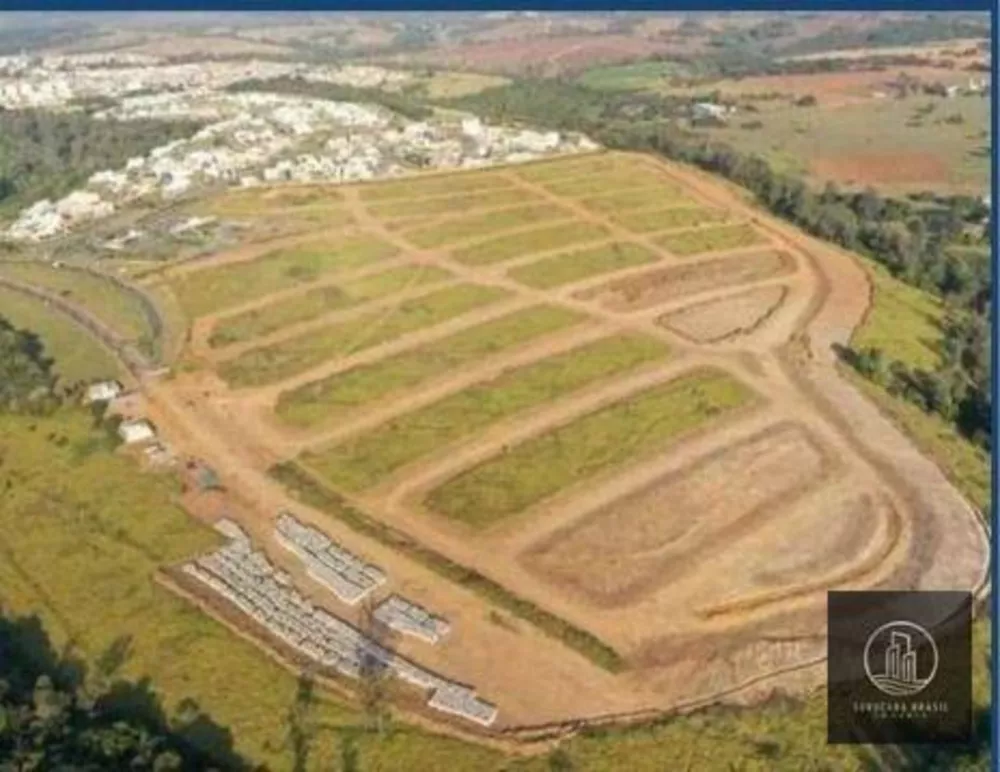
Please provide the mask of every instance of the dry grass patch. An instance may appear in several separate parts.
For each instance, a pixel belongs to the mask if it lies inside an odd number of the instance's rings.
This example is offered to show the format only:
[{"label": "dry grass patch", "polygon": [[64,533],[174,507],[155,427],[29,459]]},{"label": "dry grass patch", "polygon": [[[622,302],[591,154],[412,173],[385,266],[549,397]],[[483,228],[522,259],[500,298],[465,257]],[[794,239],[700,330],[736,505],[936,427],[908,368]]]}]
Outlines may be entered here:
[{"label": "dry grass patch", "polygon": [[419,175],[389,182],[381,182],[366,184],[359,187],[360,197],[367,202],[378,202],[396,199],[431,197],[437,195],[446,196],[508,187],[510,183],[501,173],[493,171],[459,172],[440,175],[423,176]]},{"label": "dry grass patch", "polygon": [[292,426],[309,427],[325,423],[393,394],[397,394],[496,354],[510,350],[546,335],[580,323],[585,319],[581,314],[557,307],[537,306],[523,309],[432,342],[369,364],[359,366],[281,394],[276,409],[277,417]]},{"label": "dry grass patch", "polygon": [[563,426],[529,439],[453,478],[431,492],[424,503],[430,510],[477,528],[487,527],[521,512],[566,489],[660,449],[682,436],[753,400],[756,396],[748,387],[724,373],[709,369],[702,369],[644,391],[579,418]]},{"label": "dry grass patch", "polygon": [[231,360],[224,362],[219,368],[219,375],[234,387],[255,386],[278,382],[325,362],[393,340],[408,333],[440,323],[482,306],[494,303],[509,297],[509,293],[497,288],[466,284],[438,290],[404,302],[389,310],[380,309],[282,342],[250,350]]},{"label": "dry grass patch", "polygon": [[536,198],[516,188],[502,188],[483,192],[465,193],[435,198],[420,197],[370,206],[371,213],[376,217],[383,220],[417,216],[458,214],[477,209],[499,207],[521,204]]},{"label": "dry grass patch", "polygon": [[404,231],[402,236],[418,247],[426,249],[440,247],[451,243],[464,241],[473,238],[546,221],[563,219],[569,216],[567,211],[557,206],[549,204],[537,204],[528,206],[452,219],[429,227]]},{"label": "dry grass patch", "polygon": [[704,225],[723,222],[731,218],[731,214],[725,210],[713,209],[702,207],[671,207],[664,209],[623,213],[614,217],[616,222],[629,230],[642,233]]},{"label": "dry grass patch", "polygon": [[654,207],[668,203],[675,205],[683,204],[689,200],[679,186],[660,183],[652,186],[628,189],[582,200],[584,206],[597,212],[610,215],[635,209]]},{"label": "dry grass patch", "polygon": [[508,272],[511,277],[520,282],[532,287],[545,289],[564,285],[598,275],[654,262],[659,259],[658,255],[647,249],[638,245],[629,243],[613,243],[601,247],[553,256],[513,269]]},{"label": "dry grass patch", "polygon": [[731,296],[694,305],[661,317],[658,322],[683,336],[700,343],[716,342],[736,335],[750,332],[772,315],[782,304],[789,289],[783,286],[770,286],[757,288]]},{"label": "dry grass patch", "polygon": [[707,252],[729,250],[764,243],[767,239],[749,224],[738,225],[706,228],[662,236],[658,238],[656,243],[678,256],[687,256]]},{"label": "dry grass patch", "polygon": [[472,265],[488,265],[580,243],[610,238],[611,234],[610,230],[602,226],[583,222],[570,222],[562,224],[524,231],[511,235],[482,241],[453,251],[451,257],[461,263]]}]

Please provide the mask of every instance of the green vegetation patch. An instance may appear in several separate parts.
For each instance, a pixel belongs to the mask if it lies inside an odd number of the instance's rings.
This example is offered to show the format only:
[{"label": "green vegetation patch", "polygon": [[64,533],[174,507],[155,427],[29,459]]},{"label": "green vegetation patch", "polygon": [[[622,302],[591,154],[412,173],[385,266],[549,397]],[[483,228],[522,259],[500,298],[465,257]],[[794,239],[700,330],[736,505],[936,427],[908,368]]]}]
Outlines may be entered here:
[{"label": "green vegetation patch", "polygon": [[582,322],[584,318],[582,314],[557,307],[537,306],[516,311],[444,338],[369,364],[359,366],[282,394],[277,402],[276,413],[283,421],[298,427],[308,427],[323,423],[392,394],[398,393],[459,369],[486,357],[505,351]]},{"label": "green vegetation patch", "polygon": [[433,511],[477,528],[487,527],[518,513],[567,488],[661,448],[667,443],[753,400],[755,394],[742,383],[719,371],[703,368],[579,418],[566,425],[527,440],[444,483],[429,494],[425,503]]},{"label": "green vegetation patch", "polygon": [[435,248],[451,243],[488,235],[502,231],[547,221],[565,218],[569,216],[566,211],[554,205],[542,204],[456,218],[430,227],[403,232],[404,237],[419,248]]},{"label": "green vegetation patch", "polygon": [[223,319],[215,326],[209,339],[210,346],[216,347],[261,337],[294,324],[310,320],[339,309],[348,308],[389,296],[409,288],[450,278],[452,274],[435,266],[404,265],[372,275],[358,278],[335,285],[325,286]]},{"label": "green vegetation patch", "polygon": [[373,215],[381,219],[459,213],[480,208],[499,207],[523,203],[534,198],[530,193],[512,187],[482,192],[465,193],[437,198],[420,197],[376,205],[370,208]]},{"label": "green vegetation patch", "polygon": [[451,257],[459,262],[470,265],[485,265],[497,263],[574,244],[611,238],[611,231],[603,226],[581,222],[571,222],[554,226],[548,226],[475,243],[452,252]]},{"label": "green vegetation patch", "polygon": [[564,158],[521,166],[516,169],[516,174],[523,179],[532,182],[544,184],[558,180],[594,174],[603,174],[614,171],[648,169],[648,164],[639,158],[608,153],[600,153],[576,157]]},{"label": "green vegetation patch", "polygon": [[341,191],[329,186],[323,187],[293,188],[252,188],[231,190],[204,201],[199,208],[221,216],[233,216],[257,214],[275,209],[319,208],[333,216],[345,211],[337,208],[343,198]]},{"label": "green vegetation patch", "polygon": [[730,213],[724,210],[699,207],[673,207],[665,209],[624,213],[615,217],[615,221],[624,227],[636,232],[649,232],[689,227],[707,224],[724,222],[731,217]]},{"label": "green vegetation patch", "polygon": [[670,61],[650,61],[626,65],[595,67],[584,72],[577,81],[581,84],[592,89],[612,91],[633,91],[655,89],[669,86],[674,79],[689,74],[689,68],[682,63]]},{"label": "green vegetation patch", "polygon": [[182,274],[170,280],[170,285],[185,312],[193,318],[224,308],[233,306],[299,285],[311,283],[322,275],[335,271],[356,268],[388,258],[398,253],[395,247],[371,236],[359,236],[340,240],[314,241],[268,253],[256,259],[206,268]]},{"label": "green vegetation patch", "polygon": [[509,274],[512,278],[526,285],[538,288],[550,288],[582,280],[593,276],[654,262],[659,258],[656,254],[638,244],[624,243],[613,243],[601,247],[548,257],[532,263],[512,269]]},{"label": "green vegetation patch", "polygon": [[881,349],[889,359],[900,361],[911,367],[932,371],[940,365],[944,308],[941,300],[930,293],[906,284],[892,276],[880,266],[869,264],[869,273],[874,285],[874,300],[863,323],[854,335],[852,346],[860,350],[871,348]]},{"label": "green vegetation patch", "polygon": [[585,206],[598,212],[612,214],[622,211],[660,206],[666,203],[678,205],[683,203],[688,199],[679,186],[660,183],[652,186],[619,191],[606,195],[586,199],[581,202]]},{"label": "green vegetation patch", "polygon": [[82,307],[127,340],[141,342],[147,351],[152,351],[155,346],[156,331],[155,322],[151,317],[154,312],[147,310],[140,295],[117,284],[111,279],[84,270],[65,267],[57,268],[35,262],[0,262],[0,275],[49,290]]},{"label": "green vegetation patch", "polygon": [[705,228],[666,235],[657,239],[656,243],[678,256],[686,256],[706,252],[727,250],[764,243],[766,238],[748,224],[739,225]]},{"label": "green vegetation patch", "polygon": [[620,672],[626,664],[616,651],[592,634],[518,596],[472,568],[460,564],[414,540],[408,535],[374,519],[319,483],[311,474],[293,461],[272,466],[268,473],[302,502],[326,513],[360,534],[376,540],[517,617],[535,626],[543,632],[586,657],[597,665],[611,672]]},{"label": "green vegetation patch", "polygon": [[440,195],[447,196],[477,191],[494,190],[508,187],[510,182],[498,172],[475,172],[428,176],[426,177],[416,176],[406,179],[364,185],[359,188],[361,198],[367,202],[377,202],[395,199],[418,198]]},{"label": "green vegetation patch", "polygon": [[623,335],[606,338],[519,368],[510,370],[491,380],[468,388],[331,448],[306,454],[301,461],[336,488],[351,491],[363,490],[378,484],[401,467],[452,443],[469,437],[498,421],[536,407],[600,381],[666,357],[668,350],[659,340],[637,335]]},{"label": "green vegetation patch", "polygon": [[509,297],[509,293],[498,288],[466,284],[441,289],[404,302],[393,309],[375,311],[278,343],[251,350],[220,365],[219,374],[233,386],[256,386],[278,382],[324,362],[390,341],[402,335],[443,322],[477,308]]},{"label": "green vegetation patch", "polygon": [[665,188],[669,191],[675,184],[668,178],[651,167],[636,165],[635,168],[615,168],[605,173],[586,173],[566,179],[561,179],[551,182],[543,183],[546,189],[553,194],[574,198],[594,198],[613,193],[621,193],[641,188]]},{"label": "green vegetation patch", "polygon": [[119,377],[123,371],[113,354],[67,316],[37,300],[0,286],[0,317],[6,318],[14,327],[26,329],[37,335],[44,346],[44,355],[55,360],[53,370],[62,383],[97,380]]}]

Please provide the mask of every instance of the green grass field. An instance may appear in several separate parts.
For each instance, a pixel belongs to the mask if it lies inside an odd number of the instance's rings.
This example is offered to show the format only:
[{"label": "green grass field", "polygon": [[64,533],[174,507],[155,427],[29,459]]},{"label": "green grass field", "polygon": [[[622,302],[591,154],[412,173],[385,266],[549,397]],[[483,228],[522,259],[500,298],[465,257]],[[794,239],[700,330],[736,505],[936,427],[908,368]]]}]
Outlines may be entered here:
[{"label": "green grass field", "polygon": [[384,298],[408,288],[445,280],[452,276],[447,271],[433,266],[406,265],[388,269],[383,272],[313,289],[307,292],[220,320],[214,327],[209,340],[211,346],[218,347],[267,335],[291,325],[313,319],[336,310],[349,308]]},{"label": "green grass field", "polygon": [[704,228],[678,233],[672,233],[656,239],[656,243],[678,256],[687,256],[707,252],[733,249],[765,243],[765,238],[748,224]]},{"label": "green grass field", "polygon": [[472,327],[441,339],[366,365],[359,366],[282,394],[276,406],[276,416],[290,425],[304,428],[323,424],[388,396],[399,393],[460,369],[495,354],[512,349],[582,322],[582,315],[558,307],[534,306]]},{"label": "green grass field", "polygon": [[894,278],[882,267],[869,263],[867,265],[874,284],[874,302],[862,326],[855,333],[852,344],[859,349],[880,348],[892,359],[901,361],[911,367],[934,370],[940,362],[940,351],[944,310],[941,301],[933,295]]},{"label": "green grass field", "polygon": [[604,213],[611,215],[635,209],[652,207],[666,203],[677,205],[685,203],[688,199],[679,186],[661,183],[652,186],[618,191],[610,194],[585,199],[580,202],[585,206],[597,212]]},{"label": "green grass field", "polygon": [[54,369],[62,382],[89,381],[120,377],[124,372],[114,355],[68,317],[45,306],[42,302],[0,286],[0,314],[18,328],[28,329],[38,335],[45,348],[46,355],[55,360]]},{"label": "green grass field", "polygon": [[224,362],[219,368],[219,375],[234,387],[255,386],[278,382],[327,361],[390,341],[402,335],[443,322],[472,310],[508,298],[510,293],[497,288],[466,284],[443,288],[401,303],[393,309],[380,309],[279,343],[250,350],[231,360]]},{"label": "green grass field", "polygon": [[84,308],[127,340],[143,343],[144,348],[151,349],[154,345],[155,329],[139,297],[115,284],[112,280],[97,276],[87,271],[68,268],[55,268],[35,262],[0,262],[0,276],[5,276],[46,289]]},{"label": "green grass field", "polygon": [[519,368],[510,370],[490,381],[481,383],[449,396],[338,445],[305,454],[302,462],[335,488],[347,491],[360,491],[378,484],[405,465],[463,439],[473,436],[495,422],[542,405],[601,381],[666,357],[668,348],[656,339],[635,335],[606,338]]},{"label": "green grass field", "polygon": [[417,197],[371,206],[370,210],[377,218],[386,220],[401,217],[455,214],[479,208],[502,207],[526,202],[534,197],[520,189],[509,187],[479,192],[466,193],[436,198]]},{"label": "green grass field", "polygon": [[731,217],[730,213],[723,210],[700,207],[672,207],[651,211],[646,210],[619,214],[614,218],[617,223],[632,231],[642,233],[696,226],[707,224],[724,222]]},{"label": "green grass field", "polygon": [[153,582],[157,568],[188,559],[217,543],[216,536],[173,504],[179,484],[169,477],[139,473],[128,458],[103,449],[103,436],[90,430],[90,416],[80,411],[65,411],[52,418],[0,416],[0,454],[6,459],[0,480],[15,481],[0,503],[0,601],[6,615],[38,614],[57,649],[83,661],[92,676],[111,651],[124,651],[123,662],[111,677],[147,683],[152,698],[160,702],[167,720],[175,721],[187,700],[222,728],[217,735],[198,723],[180,733],[200,748],[218,753],[226,732],[231,732],[236,753],[276,771],[339,769],[343,742],[353,741],[364,769],[417,769],[426,763],[440,769],[495,770],[502,764],[497,752],[428,734],[399,723],[384,737],[364,731],[361,711],[345,701],[317,691],[307,713],[309,754],[289,741],[300,685],[295,676],[196,608]]},{"label": "green grass field", "polygon": [[582,222],[572,222],[529,230],[506,236],[480,241],[452,252],[451,257],[459,262],[470,265],[489,265],[574,244],[610,238],[611,233],[606,227]]},{"label": "green grass field", "polygon": [[311,283],[321,276],[334,271],[356,268],[389,258],[398,252],[393,246],[371,236],[356,237],[310,242],[269,253],[252,260],[211,267],[182,274],[170,280],[169,284],[187,315],[194,318],[299,285]]},{"label": "green grass field", "polygon": [[578,79],[578,83],[593,89],[611,91],[632,91],[656,89],[668,86],[673,79],[686,74],[690,69],[676,62],[649,61],[632,64],[595,67],[587,70]]},{"label": "green grass field", "polygon": [[569,212],[552,204],[536,204],[512,209],[460,217],[427,227],[404,231],[403,237],[419,248],[427,249],[488,235],[506,230],[548,221],[569,218]]},{"label": "green grass field", "polygon": [[600,247],[553,256],[509,270],[508,274],[517,281],[535,288],[552,288],[606,273],[654,262],[659,259],[657,255],[649,250],[636,244],[626,243],[613,243]]},{"label": "green grass field", "polygon": [[661,173],[649,166],[616,166],[604,173],[588,173],[567,179],[560,179],[542,183],[547,190],[554,194],[571,198],[590,199],[607,195],[622,193],[640,188],[663,188],[668,192],[673,190],[673,183]]},{"label": "green grass field", "polygon": [[439,196],[452,196],[460,194],[495,190],[508,187],[510,183],[501,173],[490,171],[477,171],[470,173],[455,173],[440,175],[422,176],[418,175],[403,179],[362,185],[358,188],[362,200],[369,202],[380,202],[396,199],[404,199]]},{"label": "green grass field", "polygon": [[477,528],[487,527],[516,514],[569,487],[641,457],[753,400],[755,394],[741,383],[720,372],[705,369],[695,371],[579,418],[563,426],[523,442],[444,483],[429,494],[425,503],[430,510]]}]

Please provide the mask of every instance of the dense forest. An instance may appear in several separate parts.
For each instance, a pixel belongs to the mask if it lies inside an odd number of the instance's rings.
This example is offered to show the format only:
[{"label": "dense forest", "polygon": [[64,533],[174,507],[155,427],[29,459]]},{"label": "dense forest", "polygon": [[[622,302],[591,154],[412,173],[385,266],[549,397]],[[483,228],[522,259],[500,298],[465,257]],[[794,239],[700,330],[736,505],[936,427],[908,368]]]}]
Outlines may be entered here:
[{"label": "dense forest", "polygon": [[991,271],[989,257],[989,209],[981,200],[966,196],[936,197],[932,192],[907,199],[887,198],[870,189],[862,192],[842,191],[830,184],[823,190],[812,189],[803,179],[778,173],[761,156],[741,154],[727,145],[682,128],[675,119],[686,115],[698,95],[684,98],[638,93],[602,93],[571,82],[552,79],[535,81],[523,80],[451,101],[450,106],[467,109],[495,121],[523,120],[556,129],[583,131],[608,147],[654,152],[717,173],[749,189],[763,207],[815,235],[871,257],[903,281],[935,293],[944,300],[947,308],[940,366],[932,372],[912,370],[877,351],[843,352],[848,362],[892,392],[952,421],[963,434],[986,449],[991,449],[991,370],[990,359]]},{"label": "dense forest", "polygon": [[83,112],[60,113],[42,110],[0,110],[0,217],[12,215],[20,208],[43,198],[56,199],[83,185],[92,174],[100,170],[121,168],[130,157],[144,155],[154,148],[174,140],[191,136],[201,125],[191,121],[159,121],[155,120],[123,121],[99,120]]},{"label": "dense forest", "polygon": [[28,331],[15,328],[6,318],[0,315],[0,409],[22,409],[31,404],[42,404],[52,397],[56,383],[56,378],[52,370],[53,361],[46,357],[41,341],[36,335]]}]

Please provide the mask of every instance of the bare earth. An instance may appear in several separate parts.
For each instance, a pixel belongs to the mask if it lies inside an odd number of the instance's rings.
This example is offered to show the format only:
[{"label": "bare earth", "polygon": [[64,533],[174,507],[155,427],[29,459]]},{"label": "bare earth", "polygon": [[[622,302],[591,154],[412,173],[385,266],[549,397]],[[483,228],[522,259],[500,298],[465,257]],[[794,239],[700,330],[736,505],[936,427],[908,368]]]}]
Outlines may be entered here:
[{"label": "bare earth", "polygon": [[[459,280],[506,288],[512,299],[311,369],[268,388],[229,390],[212,371],[218,360],[234,352],[210,352],[206,341],[221,314],[193,320],[188,359],[196,369],[142,384],[146,410],[170,444],[213,465],[230,491],[227,501],[197,512],[209,520],[226,508],[251,531],[274,561],[289,569],[333,613],[352,619],[355,612],[311,583],[274,542],[270,521],[285,506],[386,571],[390,592],[400,592],[449,619],[453,632],[438,646],[404,642],[403,651],[425,665],[470,684],[500,708],[496,729],[513,731],[609,716],[633,717],[725,699],[750,702],[776,686],[805,690],[823,679],[825,592],[832,588],[929,588],[983,590],[989,548],[981,520],[932,462],[837,373],[833,345],[845,344],[866,310],[870,291],[866,274],[854,258],[750,207],[721,182],[696,171],[643,156],[604,154],[657,172],[701,205],[726,209],[764,234],[770,244],[680,259],[655,244],[656,234],[634,234],[578,201],[559,197],[510,168],[497,175],[529,196],[558,204],[577,221],[604,226],[614,239],[653,249],[659,261],[548,290],[530,289],[506,276],[506,265],[467,267],[448,257],[455,244],[420,250],[371,214],[355,187],[341,188],[356,230],[379,236],[401,249],[400,256],[377,267],[417,262],[448,270]],[[626,670],[612,675],[570,648],[402,555],[293,499],[265,473],[269,466],[313,447],[351,437],[504,371],[611,332],[643,332],[670,345],[671,359],[519,413],[402,468],[382,485],[348,499],[368,514],[460,564],[473,567],[506,589],[602,639],[625,658]],[[491,528],[479,532],[420,509],[425,492],[509,446],[649,386],[705,365],[721,369],[757,392],[755,403],[625,467],[582,482]],[[304,429],[287,428],[272,415],[275,401],[287,390],[456,332],[513,310],[540,302],[584,313],[587,323],[453,370],[405,392],[372,401],[340,422]],[[255,257],[313,235],[250,245],[175,269],[184,272]],[[229,314],[363,273],[364,268],[252,301]],[[293,336],[361,311],[354,308],[275,333],[268,341]],[[410,292],[378,301],[388,314]],[[581,176],[580,159],[568,163],[566,177]],[[239,352],[263,344],[239,343]]]}]

